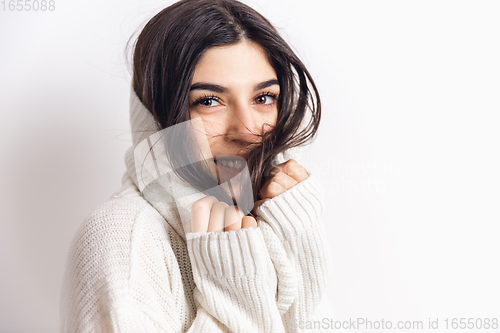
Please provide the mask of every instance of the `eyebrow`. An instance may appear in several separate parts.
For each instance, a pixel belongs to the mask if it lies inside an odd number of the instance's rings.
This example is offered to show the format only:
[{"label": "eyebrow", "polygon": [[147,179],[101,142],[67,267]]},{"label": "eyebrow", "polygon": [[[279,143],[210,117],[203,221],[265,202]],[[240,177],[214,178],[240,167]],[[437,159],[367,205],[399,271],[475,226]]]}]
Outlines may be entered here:
[{"label": "eyebrow", "polygon": [[[230,90],[228,88],[218,85],[209,83],[199,82],[200,83],[196,83],[191,86],[190,91],[197,90],[207,90],[219,93],[226,93]],[[255,91],[267,88],[268,87],[274,85],[279,85],[279,81],[276,79],[272,79],[260,83],[256,85],[254,89]]]}]

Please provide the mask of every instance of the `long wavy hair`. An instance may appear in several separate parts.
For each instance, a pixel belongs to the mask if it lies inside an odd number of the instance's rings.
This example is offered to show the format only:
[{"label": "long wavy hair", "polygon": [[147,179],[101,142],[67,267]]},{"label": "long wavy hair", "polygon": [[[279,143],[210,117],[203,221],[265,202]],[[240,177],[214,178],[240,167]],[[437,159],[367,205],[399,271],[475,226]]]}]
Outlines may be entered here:
[{"label": "long wavy hair", "polygon": [[[254,201],[260,200],[259,191],[273,167],[272,161],[280,153],[288,149],[308,143],[315,138],[321,118],[321,103],[317,88],[308,70],[269,21],[254,9],[236,0],[182,0],[164,9],[156,15],[146,24],[133,45],[133,87],[138,97],[151,113],[160,129],[165,129],[190,119],[188,96],[196,65],[204,52],[211,47],[235,44],[245,40],[255,42],[264,50],[269,62],[276,72],[280,88],[280,93],[277,101],[278,109],[277,122],[273,128],[261,134],[262,138],[257,145],[252,145],[247,161],[252,187]],[[179,176],[201,190],[205,190],[214,184],[204,184],[193,170],[184,170],[179,172]],[[303,123],[308,109],[311,113],[308,121]],[[127,44],[127,50],[131,45],[132,37]]]}]

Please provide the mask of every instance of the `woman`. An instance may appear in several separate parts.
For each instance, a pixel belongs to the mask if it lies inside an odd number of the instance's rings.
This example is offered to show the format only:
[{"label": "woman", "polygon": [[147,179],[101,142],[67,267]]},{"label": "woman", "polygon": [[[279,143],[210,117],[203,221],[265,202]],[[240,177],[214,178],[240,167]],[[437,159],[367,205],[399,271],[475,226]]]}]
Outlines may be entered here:
[{"label": "woman", "polygon": [[183,0],[165,9],[150,20],[141,33],[135,45],[130,110],[133,146],[126,154],[127,171],[122,179],[123,187],[87,219],[75,239],[69,258],[62,303],[62,332],[290,332],[307,321],[323,319],[319,313],[329,273],[328,251],[322,227],[322,197],[317,181],[297,161],[300,157],[300,146],[315,137],[320,117],[320,101],[314,82],[302,63],[268,21],[248,6],[233,0]]}]

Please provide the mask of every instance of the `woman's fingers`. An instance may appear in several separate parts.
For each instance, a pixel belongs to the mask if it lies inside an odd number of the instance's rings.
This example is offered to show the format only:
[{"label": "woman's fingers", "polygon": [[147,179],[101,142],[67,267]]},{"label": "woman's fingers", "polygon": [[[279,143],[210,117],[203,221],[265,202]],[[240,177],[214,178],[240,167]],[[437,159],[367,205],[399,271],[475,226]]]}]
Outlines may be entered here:
[{"label": "woman's fingers", "polygon": [[272,178],[267,181],[264,184],[260,192],[260,197],[264,199],[268,198],[272,198],[282,193],[287,190],[287,189],[282,186],[278,183],[273,181],[273,179]]},{"label": "woman's fingers", "polygon": [[224,230],[225,224],[225,216],[226,210],[229,206],[227,203],[223,202],[216,202],[212,207],[209,220],[208,231],[209,232],[215,231],[216,232],[221,232]]},{"label": "woman's fingers", "polygon": [[293,159],[292,159],[280,164],[272,169],[270,173],[273,175],[282,172],[286,174],[292,178],[299,183],[309,177],[309,175],[306,169],[296,161]]},{"label": "woman's fingers", "polygon": [[226,209],[225,214],[225,220],[224,231],[229,231],[241,229],[242,217],[243,219],[244,215],[242,211],[236,206],[231,206]]},{"label": "woman's fingers", "polygon": [[272,198],[280,194],[294,186],[298,184],[296,180],[283,172],[278,172],[264,184],[260,193],[262,199],[268,198]]},{"label": "woman's fingers", "polygon": [[[256,226],[255,219],[248,217],[244,218],[243,212],[237,206],[228,206],[226,203],[220,202],[214,196],[209,196],[199,200],[193,204],[191,214],[191,219],[185,227],[187,232],[199,233],[206,232],[214,232],[237,230],[249,226]],[[265,199],[270,199],[286,191],[309,177],[308,171],[295,160],[291,159],[278,165],[271,170],[271,178],[266,181],[259,193],[262,200],[257,202],[254,206],[254,211]]]},{"label": "woman's fingers", "polygon": [[257,227],[257,223],[254,217],[250,216],[244,216],[242,220],[242,228],[255,227]]},{"label": "woman's fingers", "polygon": [[250,216],[245,216],[241,209],[236,206],[230,206],[224,202],[219,202],[214,196],[207,196],[195,202],[192,207],[191,212],[191,219],[185,226],[185,233],[194,233],[217,232],[237,230],[246,227],[257,227],[257,224],[254,218]]},{"label": "woman's fingers", "polygon": [[212,206],[218,202],[217,198],[213,196],[207,196],[197,201],[192,205],[191,212],[191,217],[190,226],[191,232],[196,233],[203,232],[207,232],[211,213]]},{"label": "woman's fingers", "polygon": [[273,182],[277,183],[286,189],[289,189],[294,186],[298,184],[298,183],[295,179],[283,172],[278,172],[280,173],[275,174],[273,178]]},{"label": "woman's fingers", "polygon": [[281,194],[309,177],[307,170],[296,161],[291,159],[286,162],[280,164],[272,169],[270,173],[271,178],[266,181],[259,193],[262,199],[269,199]]}]

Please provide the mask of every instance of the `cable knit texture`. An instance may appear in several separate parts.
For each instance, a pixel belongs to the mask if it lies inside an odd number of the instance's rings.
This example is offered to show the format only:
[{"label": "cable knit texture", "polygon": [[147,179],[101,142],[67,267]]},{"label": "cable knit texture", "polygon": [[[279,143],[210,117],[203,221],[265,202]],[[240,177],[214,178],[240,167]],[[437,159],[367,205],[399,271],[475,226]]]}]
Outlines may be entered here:
[{"label": "cable knit texture", "polygon": [[[322,226],[323,198],[320,186],[313,175],[287,191],[265,202],[258,210],[258,227],[218,233],[184,234],[181,216],[189,216],[192,203],[204,195],[192,196],[184,202],[170,198],[160,201],[148,201],[140,191],[134,161],[134,148],[150,135],[158,131],[150,114],[131,88],[130,111],[133,145],[125,154],[127,171],[123,177],[122,188],[96,210],[85,220],[74,239],[69,253],[61,300],[61,332],[66,333],[115,332],[125,333],[220,332],[296,332],[293,322],[322,319],[320,302],[325,302],[325,289],[330,271],[329,253]],[[280,163],[292,158],[300,160],[300,149],[291,149],[278,156],[275,162]],[[190,185],[171,175],[167,186],[188,190]]]}]

